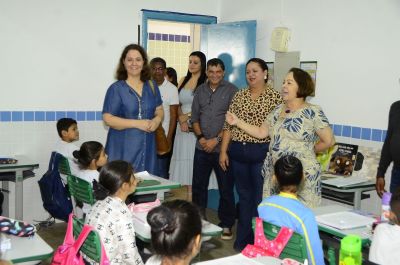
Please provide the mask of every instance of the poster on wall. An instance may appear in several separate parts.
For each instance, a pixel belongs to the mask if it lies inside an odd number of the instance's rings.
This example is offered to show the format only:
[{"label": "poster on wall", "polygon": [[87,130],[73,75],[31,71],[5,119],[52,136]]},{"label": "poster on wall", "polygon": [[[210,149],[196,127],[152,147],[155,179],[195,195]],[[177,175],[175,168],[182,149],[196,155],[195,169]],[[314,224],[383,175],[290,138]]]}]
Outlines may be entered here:
[{"label": "poster on wall", "polygon": [[[313,80],[315,85],[315,89],[316,91],[316,79],[317,65],[317,61],[301,61],[300,64],[300,68],[305,71],[309,73]],[[315,91],[314,92],[311,96],[315,96]]]}]

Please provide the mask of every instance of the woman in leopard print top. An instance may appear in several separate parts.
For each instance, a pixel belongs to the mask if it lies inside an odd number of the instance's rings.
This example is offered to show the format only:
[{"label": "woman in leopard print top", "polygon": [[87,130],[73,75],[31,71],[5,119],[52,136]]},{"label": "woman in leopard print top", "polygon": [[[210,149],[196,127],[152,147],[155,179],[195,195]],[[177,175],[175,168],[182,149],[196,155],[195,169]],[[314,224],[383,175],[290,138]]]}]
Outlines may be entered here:
[{"label": "woman in leopard print top", "polygon": [[[239,217],[236,240],[234,244],[234,249],[241,250],[248,244],[252,244],[254,240],[251,224],[252,217],[257,216],[257,206],[262,201],[263,183],[263,178],[261,173],[262,165],[268,151],[270,139],[267,137],[260,139],[253,137],[237,127],[226,124],[224,128],[224,132],[220,155],[220,165],[225,170],[229,169],[234,180],[239,197]],[[282,103],[281,95],[267,84],[268,76],[268,67],[264,60],[257,58],[251,58],[246,65],[246,76],[248,87],[236,93],[229,108],[229,112],[234,113],[243,120],[252,125],[261,126],[270,112],[278,105]]]}]

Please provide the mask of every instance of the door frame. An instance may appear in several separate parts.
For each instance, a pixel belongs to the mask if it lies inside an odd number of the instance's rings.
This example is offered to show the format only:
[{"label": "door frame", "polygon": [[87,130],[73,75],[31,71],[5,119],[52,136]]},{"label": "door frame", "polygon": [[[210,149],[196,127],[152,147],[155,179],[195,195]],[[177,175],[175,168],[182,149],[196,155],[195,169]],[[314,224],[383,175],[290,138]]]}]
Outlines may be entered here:
[{"label": "door frame", "polygon": [[217,17],[213,16],[184,13],[165,11],[161,11],[142,9],[142,39],[141,44],[146,50],[148,38],[148,27],[147,27],[149,19],[176,22],[181,22],[197,24],[217,24]]}]

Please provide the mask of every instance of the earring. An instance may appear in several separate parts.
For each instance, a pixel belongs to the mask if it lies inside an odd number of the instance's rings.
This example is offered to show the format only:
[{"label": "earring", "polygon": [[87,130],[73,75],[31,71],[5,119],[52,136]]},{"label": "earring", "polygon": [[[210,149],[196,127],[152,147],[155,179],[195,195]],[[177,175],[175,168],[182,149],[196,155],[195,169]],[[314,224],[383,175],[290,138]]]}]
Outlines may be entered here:
[{"label": "earring", "polygon": [[266,76],[265,74],[264,79],[267,79],[267,75]]}]

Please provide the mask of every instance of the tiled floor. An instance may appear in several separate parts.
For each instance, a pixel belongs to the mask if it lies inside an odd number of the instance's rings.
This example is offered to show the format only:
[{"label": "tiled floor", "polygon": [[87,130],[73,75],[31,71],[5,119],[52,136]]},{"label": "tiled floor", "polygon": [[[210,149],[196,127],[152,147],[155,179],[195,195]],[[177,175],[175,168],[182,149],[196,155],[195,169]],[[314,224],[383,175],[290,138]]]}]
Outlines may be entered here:
[{"label": "tiled floor", "polygon": [[[222,240],[219,238],[213,238],[208,241],[204,246],[199,256],[194,262],[208,260],[227,256],[232,255],[237,253],[233,248],[234,239],[227,241]],[[49,227],[39,229],[38,233],[49,245],[55,249],[62,244],[64,237],[66,229],[66,223],[57,223]],[[167,198],[168,200],[179,199],[188,199],[188,193],[186,187],[172,191],[173,196]],[[217,213],[213,210],[207,210],[207,216],[210,222],[218,225],[219,219],[218,221]],[[50,260],[47,260],[41,264],[50,264]]]}]

